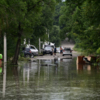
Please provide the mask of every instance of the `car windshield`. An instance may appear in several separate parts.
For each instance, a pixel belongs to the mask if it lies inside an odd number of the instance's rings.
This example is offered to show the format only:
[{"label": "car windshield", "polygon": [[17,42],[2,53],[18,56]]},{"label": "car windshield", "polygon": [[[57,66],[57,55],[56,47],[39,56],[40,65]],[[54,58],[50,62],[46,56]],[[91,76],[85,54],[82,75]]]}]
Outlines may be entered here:
[{"label": "car windshield", "polygon": [[51,50],[53,48],[51,47],[45,47],[46,50]]},{"label": "car windshield", "polygon": [[31,49],[36,49],[34,47],[30,46]]},{"label": "car windshield", "polygon": [[69,48],[64,48],[64,50],[68,51],[72,50]]}]

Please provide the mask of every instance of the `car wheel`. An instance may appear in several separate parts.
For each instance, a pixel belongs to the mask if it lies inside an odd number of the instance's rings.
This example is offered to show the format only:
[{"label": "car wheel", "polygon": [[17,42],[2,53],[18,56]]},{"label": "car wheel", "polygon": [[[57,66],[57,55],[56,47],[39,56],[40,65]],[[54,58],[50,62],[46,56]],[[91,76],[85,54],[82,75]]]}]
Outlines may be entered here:
[{"label": "car wheel", "polygon": [[73,54],[69,55],[72,56],[72,55]]},{"label": "car wheel", "polygon": [[53,53],[50,54],[53,55]]},{"label": "car wheel", "polygon": [[64,54],[63,55],[64,57]]}]

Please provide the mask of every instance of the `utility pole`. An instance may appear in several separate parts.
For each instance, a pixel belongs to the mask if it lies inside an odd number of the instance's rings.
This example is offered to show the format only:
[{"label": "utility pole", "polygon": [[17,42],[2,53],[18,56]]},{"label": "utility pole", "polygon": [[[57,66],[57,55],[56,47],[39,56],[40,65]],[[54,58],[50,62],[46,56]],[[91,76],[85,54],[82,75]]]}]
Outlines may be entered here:
[{"label": "utility pole", "polygon": [[26,38],[24,38],[24,43],[22,44],[26,44]]},{"label": "utility pole", "polygon": [[41,53],[41,43],[43,43],[40,39],[39,37],[39,53]]},{"label": "utility pole", "polygon": [[6,33],[4,33],[4,63],[8,62],[7,61],[7,51],[6,38]]},{"label": "utility pole", "polygon": [[3,55],[4,61],[4,65],[3,78],[3,97],[5,97],[6,85],[6,67],[7,63],[6,65],[7,59],[7,51],[6,38],[6,33],[4,33],[4,57]]},{"label": "utility pole", "polygon": [[40,48],[41,50],[41,46],[40,37],[39,39],[39,53],[41,53],[41,51]]},{"label": "utility pole", "polygon": [[30,40],[29,38],[28,43],[30,46]]}]

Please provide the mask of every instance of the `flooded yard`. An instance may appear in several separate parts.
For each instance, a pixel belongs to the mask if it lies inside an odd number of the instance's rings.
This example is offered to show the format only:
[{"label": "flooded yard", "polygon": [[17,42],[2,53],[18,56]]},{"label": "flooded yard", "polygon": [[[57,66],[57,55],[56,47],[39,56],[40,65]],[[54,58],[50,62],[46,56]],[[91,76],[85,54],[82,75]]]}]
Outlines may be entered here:
[{"label": "flooded yard", "polygon": [[99,66],[94,67],[89,65],[82,65],[76,64],[76,58],[69,59],[65,58],[67,59],[49,60],[36,60],[35,62],[31,61],[24,63],[26,62],[21,62],[20,61],[19,66],[15,66],[5,65],[4,67],[3,74],[0,75],[0,100],[99,100],[100,96],[100,71]]}]

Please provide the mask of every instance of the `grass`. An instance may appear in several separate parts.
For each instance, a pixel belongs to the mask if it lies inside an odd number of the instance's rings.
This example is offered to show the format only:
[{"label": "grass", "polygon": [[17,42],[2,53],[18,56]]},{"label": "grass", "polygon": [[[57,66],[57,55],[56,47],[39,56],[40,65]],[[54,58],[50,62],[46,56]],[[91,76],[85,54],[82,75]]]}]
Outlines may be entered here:
[{"label": "grass", "polygon": [[28,61],[32,58],[27,57],[29,58],[22,57],[19,57],[18,61]]},{"label": "grass", "polygon": [[91,55],[95,55],[96,54],[92,54],[88,52],[87,52],[84,50],[83,49],[74,47],[73,50],[79,52],[81,56],[82,55],[87,56]]}]

